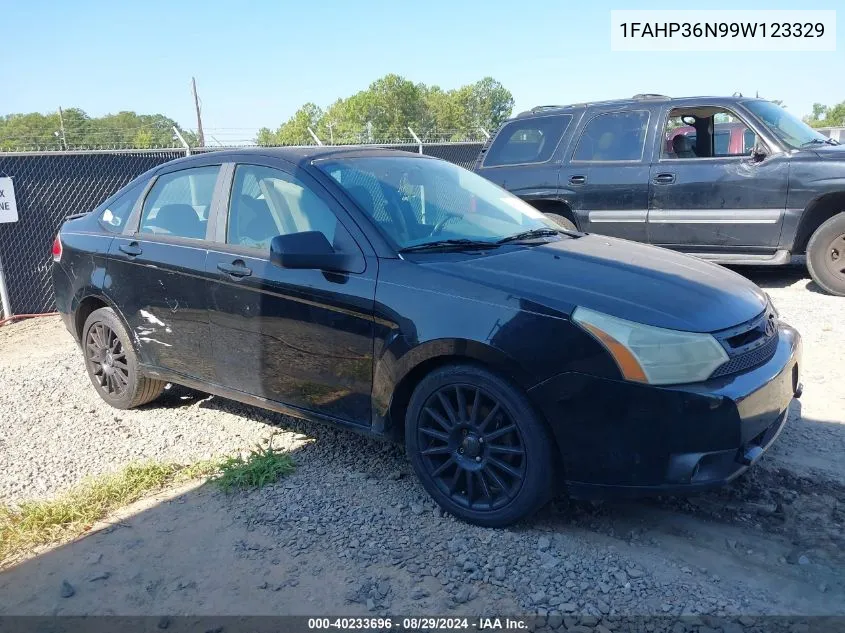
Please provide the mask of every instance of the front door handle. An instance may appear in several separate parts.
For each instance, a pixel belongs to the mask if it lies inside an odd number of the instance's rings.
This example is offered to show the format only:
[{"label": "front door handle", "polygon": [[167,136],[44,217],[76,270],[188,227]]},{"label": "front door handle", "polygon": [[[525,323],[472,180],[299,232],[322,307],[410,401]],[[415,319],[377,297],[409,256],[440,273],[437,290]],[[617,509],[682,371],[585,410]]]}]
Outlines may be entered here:
[{"label": "front door handle", "polygon": [[222,263],[217,264],[217,269],[232,277],[239,278],[250,276],[252,274],[252,270],[246,266],[243,260],[236,260],[230,264]]},{"label": "front door handle", "polygon": [[660,173],[653,178],[653,182],[657,184],[671,184],[675,182],[675,174],[671,173]]},{"label": "front door handle", "polygon": [[569,178],[569,183],[575,185],[581,185],[586,183],[586,177],[582,175],[574,175]]},{"label": "front door handle", "polygon": [[133,241],[128,244],[123,244],[119,245],[119,250],[124,253],[132,257],[138,256],[143,252],[137,241]]}]

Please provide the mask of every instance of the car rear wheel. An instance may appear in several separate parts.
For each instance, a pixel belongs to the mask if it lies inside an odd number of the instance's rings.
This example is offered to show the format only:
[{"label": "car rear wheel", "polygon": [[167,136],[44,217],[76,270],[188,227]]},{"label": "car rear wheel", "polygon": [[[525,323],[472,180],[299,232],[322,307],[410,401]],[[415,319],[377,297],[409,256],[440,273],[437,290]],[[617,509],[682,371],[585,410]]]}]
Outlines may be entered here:
[{"label": "car rear wheel", "polygon": [[90,379],[100,397],[113,407],[121,409],[128,409],[148,403],[157,398],[165,388],[167,382],[151,379],[140,374],[136,355],[124,326],[113,310],[106,307],[95,310],[89,315],[83,327],[82,344],[86,367]]},{"label": "car rear wheel", "polygon": [[544,423],[534,411],[524,394],[504,380],[484,369],[472,366],[448,366],[436,370],[422,380],[412,395],[406,417],[406,448],[413,467],[426,490],[440,506],[453,515],[470,523],[492,527],[506,526],[529,516],[542,506],[551,496],[554,478],[552,440]]},{"label": "car rear wheel", "polygon": [[807,248],[807,263],[809,271],[813,279],[822,289],[831,294],[845,297],[845,211],[827,220],[813,233]]}]

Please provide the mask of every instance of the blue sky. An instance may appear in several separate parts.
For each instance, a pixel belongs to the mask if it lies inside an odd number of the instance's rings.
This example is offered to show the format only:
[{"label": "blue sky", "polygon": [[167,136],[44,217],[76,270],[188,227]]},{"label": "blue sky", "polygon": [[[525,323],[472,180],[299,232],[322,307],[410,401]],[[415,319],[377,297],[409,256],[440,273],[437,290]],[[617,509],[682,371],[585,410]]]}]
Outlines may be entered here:
[{"label": "blue sky", "polygon": [[[308,100],[323,106],[366,87],[373,80],[389,72],[448,89],[492,75],[514,94],[517,111],[537,105],[629,96],[639,92],[657,92],[676,96],[742,93],[783,100],[792,112],[806,115],[814,101],[830,104],[845,100],[845,31],[840,10],[836,52],[788,53],[623,53],[610,51],[610,9],[678,9],[678,2],[613,2],[420,0],[413,2],[370,0],[287,1],[258,0],[189,2],[75,0],[66,2],[35,0],[0,0],[3,50],[0,68],[0,113],[56,110],[57,106],[82,108],[94,116],[121,110],[167,114],[189,129],[195,127],[190,94],[190,76],[198,78],[205,127],[222,140],[247,139],[261,126],[276,127]],[[711,9],[837,9],[841,2],[769,2],[726,3],[700,6]]]}]

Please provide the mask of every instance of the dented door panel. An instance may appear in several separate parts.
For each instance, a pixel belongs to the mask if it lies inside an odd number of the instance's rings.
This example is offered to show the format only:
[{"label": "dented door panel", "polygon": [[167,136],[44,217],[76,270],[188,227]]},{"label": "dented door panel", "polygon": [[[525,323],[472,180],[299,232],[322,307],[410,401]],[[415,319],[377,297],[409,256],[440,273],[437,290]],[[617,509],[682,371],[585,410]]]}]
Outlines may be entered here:
[{"label": "dented door panel", "polygon": [[746,157],[683,159],[665,159],[651,164],[649,196],[648,229],[649,242],[660,245],[729,248],[734,247],[757,247],[773,249],[778,246],[787,199],[790,161],[782,155],[775,155],[758,162]]}]

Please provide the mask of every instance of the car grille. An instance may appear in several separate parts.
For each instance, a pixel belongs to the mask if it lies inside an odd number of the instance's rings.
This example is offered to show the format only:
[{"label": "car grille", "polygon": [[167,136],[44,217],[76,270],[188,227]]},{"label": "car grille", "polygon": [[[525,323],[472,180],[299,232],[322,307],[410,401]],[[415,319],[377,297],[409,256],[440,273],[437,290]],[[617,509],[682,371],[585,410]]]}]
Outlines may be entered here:
[{"label": "car grille", "polygon": [[778,341],[777,324],[778,320],[774,308],[768,304],[766,309],[756,317],[738,326],[714,334],[715,338],[719,341],[728,354],[730,359],[714,371],[710,378],[725,376],[747,370],[764,363],[771,359],[777,349]]}]

